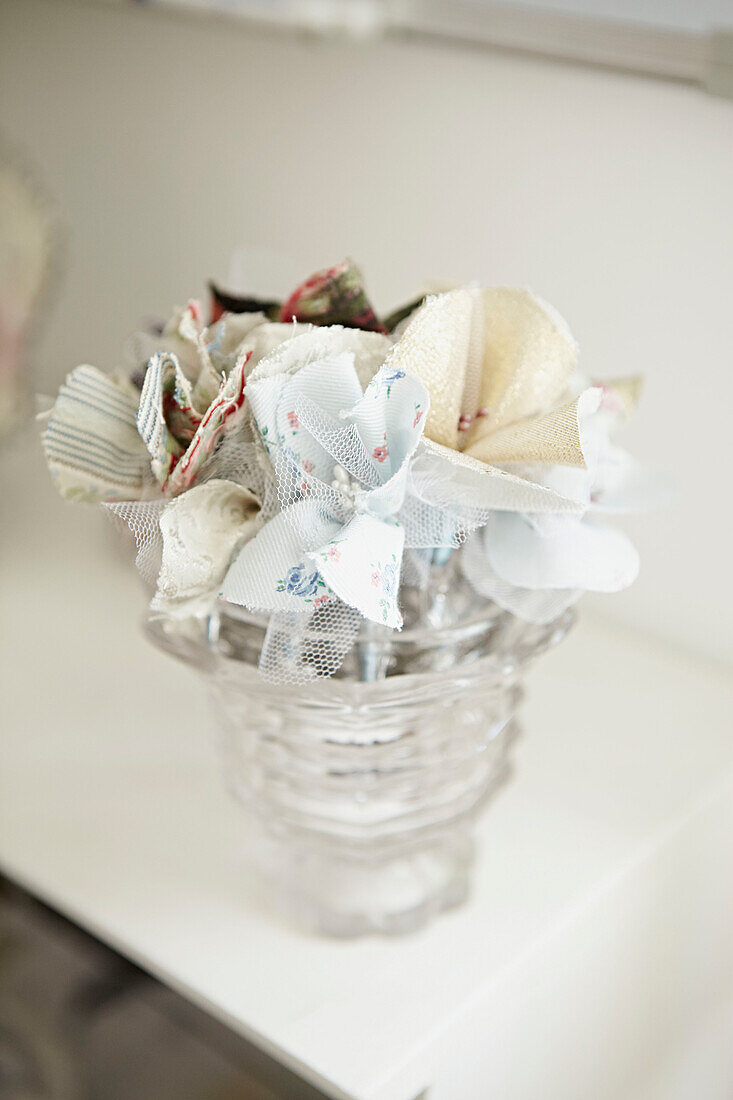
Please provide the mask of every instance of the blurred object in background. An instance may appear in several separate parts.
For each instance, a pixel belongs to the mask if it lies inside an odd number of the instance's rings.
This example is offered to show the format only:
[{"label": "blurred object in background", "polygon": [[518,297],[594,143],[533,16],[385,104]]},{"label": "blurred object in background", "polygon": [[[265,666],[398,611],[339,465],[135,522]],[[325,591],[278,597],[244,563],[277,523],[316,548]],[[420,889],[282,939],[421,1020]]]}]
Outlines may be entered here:
[{"label": "blurred object in background", "polygon": [[41,315],[57,250],[57,235],[51,206],[30,172],[0,145],[0,439],[8,436],[31,409],[33,387],[30,375],[30,344]]},{"label": "blurred object in background", "polygon": [[0,1100],[318,1100],[322,1095],[246,1042],[120,956],[0,877]]},{"label": "blurred object in background", "polygon": [[261,25],[320,38],[365,41],[391,37],[425,37],[615,69],[700,85],[713,94],[733,97],[733,8],[728,0],[648,0],[644,5],[635,0],[420,0],[126,0],[135,3],[152,3],[162,8],[185,9],[207,15],[233,17]]},{"label": "blurred object in background", "polygon": [[414,5],[404,0],[153,0],[162,6],[189,8],[203,13],[222,14],[244,18],[263,24],[306,32],[325,37],[343,37],[355,39],[373,38],[383,35],[392,26],[401,24],[405,9]]},{"label": "blurred object in background", "polygon": [[248,243],[235,246],[230,257],[226,279],[221,285],[224,290],[243,295],[250,295],[255,293],[262,298],[276,298],[282,300],[289,291],[303,281],[304,273],[302,261],[297,257],[271,247]]}]

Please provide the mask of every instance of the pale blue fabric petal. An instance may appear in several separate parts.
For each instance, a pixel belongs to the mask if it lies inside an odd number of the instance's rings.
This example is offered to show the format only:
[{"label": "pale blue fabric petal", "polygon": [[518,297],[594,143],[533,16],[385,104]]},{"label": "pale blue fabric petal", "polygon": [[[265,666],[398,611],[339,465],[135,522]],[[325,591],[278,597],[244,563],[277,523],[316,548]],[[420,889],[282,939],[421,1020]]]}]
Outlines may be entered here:
[{"label": "pale blue fabric petal", "polygon": [[423,431],[425,419],[429,408],[429,393],[421,381],[400,369],[384,366],[375,375],[361,398],[348,413],[341,414],[356,425],[362,442],[371,459],[380,483],[386,483],[414,453]]},{"label": "pale blue fabric petal", "polygon": [[403,529],[397,524],[384,522],[368,514],[358,514],[333,537],[306,556],[323,578],[328,586],[346,604],[357,609],[369,620],[399,629],[403,625],[398,603],[398,596],[404,539]]},{"label": "pale blue fabric petal", "polygon": [[388,481],[374,489],[358,491],[356,495],[356,505],[357,511],[365,511],[385,519],[396,516],[404,501],[409,477],[408,468],[406,462],[390,477]]},{"label": "pale blue fabric petal", "polygon": [[353,353],[349,351],[309,364],[294,375],[291,382],[293,393],[299,393],[311,398],[330,416],[338,416],[343,409],[352,407],[361,397],[362,389],[355,367]]},{"label": "pale blue fabric petal", "polygon": [[583,593],[581,589],[543,588],[523,588],[515,586],[504,580],[493,570],[487,556],[484,543],[487,532],[485,528],[468,540],[461,556],[462,571],[476,591],[485,597],[494,601],[498,606],[523,620],[539,624],[546,624],[551,622],[576,603]]},{"label": "pale blue fabric petal", "polygon": [[612,528],[596,523],[590,517],[556,516],[557,524],[551,534],[543,534],[523,516],[512,513],[494,513],[486,526],[484,544],[490,565],[502,579],[517,587],[537,589],[580,589],[607,592],[617,591],[629,586],[638,575],[639,561],[637,552],[625,534]]},{"label": "pale blue fabric petal", "polygon": [[[304,611],[327,592],[323,579],[306,559],[308,551],[326,543],[339,532],[340,524],[326,520],[312,502],[306,500],[293,505],[274,517],[239,552],[232,562],[224,579],[221,594],[228,601],[256,610]],[[308,539],[303,536],[305,528],[311,533]]]},{"label": "pale blue fabric petal", "polygon": [[344,409],[350,409],[361,396],[361,387],[354,366],[353,353],[345,352],[331,358],[312,363],[293,375],[279,374],[249,382],[247,396],[264,443],[270,453],[280,446],[293,464],[325,480],[330,481],[334,460],[319,440],[299,422],[298,403],[301,399],[314,403],[322,410],[326,418],[335,418]]}]

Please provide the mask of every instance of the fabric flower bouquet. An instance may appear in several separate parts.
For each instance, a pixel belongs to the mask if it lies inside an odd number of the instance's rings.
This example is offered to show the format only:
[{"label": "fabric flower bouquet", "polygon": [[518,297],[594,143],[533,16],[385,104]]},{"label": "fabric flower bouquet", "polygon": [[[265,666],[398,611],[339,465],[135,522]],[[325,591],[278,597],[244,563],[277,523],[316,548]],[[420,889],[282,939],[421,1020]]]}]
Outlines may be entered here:
[{"label": "fabric flower bouquet", "polygon": [[111,376],[84,365],[70,373],[44,426],[43,443],[54,482],[65,497],[102,503],[135,534],[139,572],[154,589],[147,631],[152,641],[205,673],[221,732],[227,783],[246,807],[250,853],[288,913],[321,931],[342,935],[410,930],[467,897],[472,848],[471,821],[506,774],[525,664],[564,636],[573,617],[565,612],[585,590],[616,591],[631,583],[638,570],[637,554],[625,536],[606,524],[604,514],[638,507],[645,495],[645,480],[634,461],[612,441],[637,402],[636,380],[593,385],[578,372],[576,343],[558,313],[524,289],[465,287],[419,298],[382,320],[370,305],[358,270],[349,261],[310,277],[283,302],[235,297],[213,287],[210,314],[193,300],[164,325],[133,340],[131,368]]},{"label": "fabric flower bouquet", "polygon": [[161,330],[137,336],[135,368],[109,376],[87,364],[70,372],[44,425],[43,447],[57,489],[68,499],[100,502],[128,524],[136,538],[140,573],[156,586],[151,609],[170,620],[209,616],[221,599],[266,617],[292,640],[263,670],[271,680],[304,681],[336,672],[365,621],[398,631],[402,625],[401,590],[426,586],[431,570],[451,559],[477,594],[525,621],[547,624],[588,590],[612,592],[630,585],[638,570],[638,556],[627,538],[605,522],[605,514],[636,508],[644,484],[636,463],[612,441],[636,405],[638,381],[591,384],[578,370],[576,344],[563,318],[525,289],[461,287],[419,299],[383,320],[374,313],[355,265],[346,262],[310,277],[283,302],[233,297],[213,287],[209,316],[197,300],[178,310]]}]

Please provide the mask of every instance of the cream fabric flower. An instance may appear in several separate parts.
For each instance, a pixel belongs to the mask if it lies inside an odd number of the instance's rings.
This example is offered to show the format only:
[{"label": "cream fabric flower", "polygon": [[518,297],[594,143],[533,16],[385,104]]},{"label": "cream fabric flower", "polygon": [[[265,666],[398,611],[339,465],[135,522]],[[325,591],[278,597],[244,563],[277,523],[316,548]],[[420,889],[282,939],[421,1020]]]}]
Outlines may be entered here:
[{"label": "cream fabric flower", "polygon": [[491,467],[511,461],[585,466],[580,439],[579,417],[597,407],[598,398],[584,395],[563,400],[577,361],[577,346],[565,322],[552,308],[525,290],[508,288],[479,289],[461,288],[428,300],[406,330],[390,358],[390,365],[416,375],[429,390],[431,405],[424,432],[437,454],[448,450],[465,456],[464,466],[472,459]]},{"label": "cream fabric flower", "polygon": [[557,513],[583,511],[577,503],[503,468],[506,464],[565,463],[583,466],[585,461],[580,441],[580,419],[597,407],[600,395],[592,388],[573,400],[567,387],[576,365],[577,347],[564,322],[553,310],[526,291],[503,288],[488,290],[460,288],[429,299],[406,328],[388,359],[391,370],[411,373],[422,381],[431,397],[424,440],[412,468],[417,490],[424,499],[437,504],[448,496],[460,507],[474,510],[477,525],[485,523],[491,510]]},{"label": "cream fabric flower", "polygon": [[259,530],[260,503],[248,489],[229,481],[212,479],[173,499],[164,509],[159,520],[162,537],[162,561],[156,594],[151,604],[152,608],[178,617],[207,614],[216,596],[233,554]]}]

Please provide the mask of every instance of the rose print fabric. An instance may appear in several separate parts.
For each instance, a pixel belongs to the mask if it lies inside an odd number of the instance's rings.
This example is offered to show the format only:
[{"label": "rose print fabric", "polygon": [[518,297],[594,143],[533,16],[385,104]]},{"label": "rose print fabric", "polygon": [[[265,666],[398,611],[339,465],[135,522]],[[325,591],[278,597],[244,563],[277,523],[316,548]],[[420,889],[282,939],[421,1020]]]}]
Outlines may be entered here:
[{"label": "rose print fabric", "polygon": [[[336,597],[371,620],[395,627],[402,625],[398,602],[399,577],[406,530],[400,518],[408,488],[408,466],[420,439],[428,395],[419,381],[389,367],[378,370],[363,393],[350,351],[309,362],[295,373],[277,373],[250,380],[248,399],[262,440],[276,472],[283,509],[240,552],[226,576],[222,590],[223,597],[258,610],[286,610]],[[384,583],[375,588],[372,581],[375,547],[384,558],[392,562],[392,584],[388,569]]]}]

